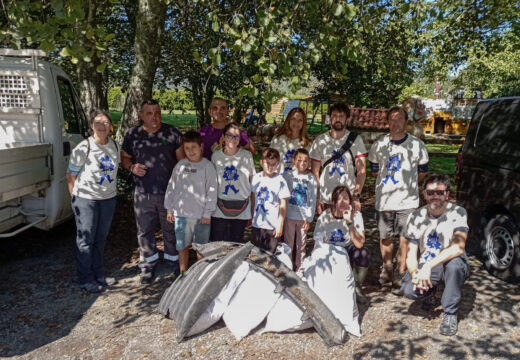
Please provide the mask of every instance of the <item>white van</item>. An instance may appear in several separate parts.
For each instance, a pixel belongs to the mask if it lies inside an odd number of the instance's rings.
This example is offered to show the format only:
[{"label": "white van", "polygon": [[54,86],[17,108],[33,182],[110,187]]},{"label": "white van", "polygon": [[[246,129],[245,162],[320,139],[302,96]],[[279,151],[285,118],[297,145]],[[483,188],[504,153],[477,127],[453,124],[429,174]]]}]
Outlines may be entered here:
[{"label": "white van", "polygon": [[69,194],[65,175],[71,150],[87,136],[88,123],[77,95],[67,74],[57,66],[37,59],[47,54],[39,50],[22,50],[0,49],[0,238],[11,237],[32,226],[47,230],[72,217]]}]

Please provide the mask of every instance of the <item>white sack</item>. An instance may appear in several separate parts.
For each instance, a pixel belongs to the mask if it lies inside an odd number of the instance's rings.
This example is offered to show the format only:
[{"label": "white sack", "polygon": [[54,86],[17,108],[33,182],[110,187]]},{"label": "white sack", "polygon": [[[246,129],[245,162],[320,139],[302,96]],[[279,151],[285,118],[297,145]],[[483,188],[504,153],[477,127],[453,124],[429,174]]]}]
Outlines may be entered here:
[{"label": "white sack", "polygon": [[245,278],[236,291],[223,315],[224,322],[237,340],[240,340],[261,323],[277,301],[281,294],[273,292],[276,287],[274,283],[263,275],[253,270],[249,270]]},{"label": "white sack", "polygon": [[351,267],[349,261],[348,253],[345,248],[325,243],[317,242],[317,246],[313,251],[310,257],[306,258],[303,264],[304,272],[304,276],[309,286],[321,299],[343,325],[346,331],[356,336],[360,336],[360,329],[358,317],[358,310],[355,295],[355,285]]},{"label": "white sack", "polygon": [[207,329],[219,321],[227,307],[236,290],[245,278],[249,270],[249,264],[244,261],[235,271],[232,277],[224,287],[219,294],[208,307],[189,331],[188,336],[192,336],[206,330]]},{"label": "white sack", "polygon": [[267,316],[265,328],[263,329],[261,333],[272,332],[295,331],[310,328],[313,326],[311,320],[302,321],[303,313],[297,305],[286,295],[283,293]]}]

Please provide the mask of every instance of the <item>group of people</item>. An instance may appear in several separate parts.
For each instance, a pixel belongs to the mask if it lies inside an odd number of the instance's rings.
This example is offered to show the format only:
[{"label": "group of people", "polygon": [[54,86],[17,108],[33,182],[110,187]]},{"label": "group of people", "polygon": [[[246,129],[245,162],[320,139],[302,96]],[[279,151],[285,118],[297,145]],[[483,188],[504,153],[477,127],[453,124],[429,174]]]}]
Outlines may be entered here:
[{"label": "group of people", "polygon": [[[425,309],[435,307],[435,295],[438,283],[442,280],[446,283],[441,302],[445,313],[440,330],[443,335],[454,335],[457,330],[457,314],[462,285],[470,273],[464,250],[468,229],[465,209],[449,202],[449,179],[443,175],[432,175],[425,180],[423,194],[427,205],[419,208],[419,183],[427,176],[429,159],[424,142],[406,131],[408,114],[400,106],[389,109],[387,116],[390,131],[373,143],[368,153],[360,135],[346,128],[351,109],[340,102],[329,107],[330,130],[317,136],[312,143],[307,134],[306,114],[302,108],[292,109],[261,156],[261,171],[256,172],[253,159],[256,148],[245,132],[235,123],[227,120],[229,109],[225,99],[215,98],[208,109],[213,124],[183,134],[175,127],[162,123],[160,105],[154,100],[143,102],[140,113],[141,124],[127,131],[121,150],[110,137],[113,127],[109,113],[94,110],[90,119],[91,136],[76,147],[71,156],[67,175],[77,227],[76,259],[79,284],[85,291],[98,292],[116,281],[104,274],[103,251],[115,206],[117,168],[119,164],[132,173],[135,185],[134,206],[140,255],[140,283],[147,284],[153,282],[155,265],[160,260],[154,232],[160,224],[164,241],[164,260],[168,261],[176,276],[188,269],[189,250],[193,242],[225,241],[244,242],[244,229],[251,224],[251,242],[274,254],[279,243],[284,242],[290,246],[294,271],[301,274],[308,232],[317,213],[314,241],[345,247],[355,280],[358,301],[368,301],[361,289],[370,265],[369,251],[365,246],[365,235],[361,205],[361,196],[366,177],[366,157],[375,178],[376,216],[383,262],[378,282],[383,286],[392,286],[392,293],[421,300]],[[399,237],[396,270],[393,265],[393,243]]]}]

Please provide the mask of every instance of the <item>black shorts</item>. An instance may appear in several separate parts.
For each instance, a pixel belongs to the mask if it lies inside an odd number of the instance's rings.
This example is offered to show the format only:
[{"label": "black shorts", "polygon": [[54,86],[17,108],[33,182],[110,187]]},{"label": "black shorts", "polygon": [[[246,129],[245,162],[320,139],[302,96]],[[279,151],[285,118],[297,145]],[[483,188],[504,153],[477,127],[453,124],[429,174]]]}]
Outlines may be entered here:
[{"label": "black shorts", "polygon": [[278,242],[283,242],[283,238],[275,238],[273,234],[273,230],[269,230],[260,228],[252,227],[251,238],[251,242],[256,246],[272,253],[273,254],[275,253]]}]

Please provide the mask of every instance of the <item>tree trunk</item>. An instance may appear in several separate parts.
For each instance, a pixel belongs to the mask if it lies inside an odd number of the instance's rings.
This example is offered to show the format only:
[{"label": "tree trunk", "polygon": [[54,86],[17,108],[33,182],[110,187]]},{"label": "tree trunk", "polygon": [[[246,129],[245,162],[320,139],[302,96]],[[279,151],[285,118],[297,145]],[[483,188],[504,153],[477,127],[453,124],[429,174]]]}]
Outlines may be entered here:
[{"label": "tree trunk", "polygon": [[[104,110],[108,110],[108,105],[106,83],[103,74],[97,71],[97,66],[103,62],[97,55],[95,47],[95,40],[86,38],[84,35],[82,45],[93,53],[90,62],[82,61],[78,62],[77,70],[81,102],[88,117],[91,110],[98,108]],[[86,16],[79,28],[83,29],[88,27],[93,28],[97,27],[97,22],[100,18],[99,9],[95,0],[87,0],[84,4],[84,8]]]},{"label": "tree trunk", "polygon": [[139,117],[140,105],[144,101],[152,98],[152,91],[154,79],[157,67],[158,58],[161,47],[161,36],[164,29],[166,14],[166,6],[164,0],[139,0],[138,11],[136,17],[136,29],[134,43],[135,52],[134,63],[131,74],[130,83],[120,124],[117,134],[117,140],[121,143],[128,128],[139,124]]},{"label": "tree trunk", "polygon": [[207,85],[205,90],[200,81],[195,82],[197,83],[192,83],[191,93],[193,98],[194,107],[195,107],[198,125],[200,127],[211,123],[211,118],[208,112],[208,110],[215,93],[213,86]]}]

